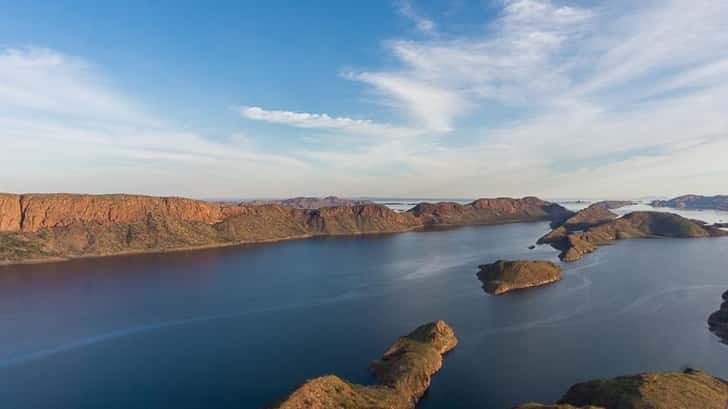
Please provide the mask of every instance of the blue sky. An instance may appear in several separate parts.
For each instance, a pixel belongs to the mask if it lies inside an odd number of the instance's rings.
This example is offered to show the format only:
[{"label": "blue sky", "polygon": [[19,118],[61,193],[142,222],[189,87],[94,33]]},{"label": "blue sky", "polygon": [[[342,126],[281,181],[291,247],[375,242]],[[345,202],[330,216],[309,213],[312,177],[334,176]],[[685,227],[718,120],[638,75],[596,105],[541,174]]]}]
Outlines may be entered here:
[{"label": "blue sky", "polygon": [[463,1],[395,1],[365,2],[214,2],[133,2],[100,6],[95,2],[5,2],[0,19],[0,185],[0,191],[122,192],[203,197],[276,197],[310,195],[467,197],[535,194],[547,197],[631,197],[688,193],[725,193],[728,160],[728,3],[707,0],[587,1],[525,0]]}]

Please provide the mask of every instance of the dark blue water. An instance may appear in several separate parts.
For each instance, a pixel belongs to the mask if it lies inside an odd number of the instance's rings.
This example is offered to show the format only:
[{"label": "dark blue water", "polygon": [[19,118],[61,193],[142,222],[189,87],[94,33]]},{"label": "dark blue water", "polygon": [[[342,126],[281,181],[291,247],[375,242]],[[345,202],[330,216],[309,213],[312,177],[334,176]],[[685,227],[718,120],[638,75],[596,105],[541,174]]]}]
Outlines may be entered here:
[{"label": "dark blue water", "polygon": [[706,316],[720,305],[720,294],[728,288],[728,239],[638,240],[619,242],[565,267],[565,280],[554,285],[496,297],[485,295],[475,275],[478,264],[501,258],[556,258],[556,252],[548,247],[526,248],[549,229],[545,222],[380,236],[302,240],[273,244],[178,253],[79,260],[63,263],[0,268],[0,405],[3,409],[124,408],[258,408],[283,395],[308,378],[333,372],[360,384],[372,381],[366,369],[398,336],[429,320],[444,319],[455,328],[461,345],[446,357],[444,369],[437,375],[420,408],[505,408],[526,400],[554,401],[574,382],[650,370],[677,370],[687,366],[701,367],[719,376],[728,377],[728,348],[707,331]]}]

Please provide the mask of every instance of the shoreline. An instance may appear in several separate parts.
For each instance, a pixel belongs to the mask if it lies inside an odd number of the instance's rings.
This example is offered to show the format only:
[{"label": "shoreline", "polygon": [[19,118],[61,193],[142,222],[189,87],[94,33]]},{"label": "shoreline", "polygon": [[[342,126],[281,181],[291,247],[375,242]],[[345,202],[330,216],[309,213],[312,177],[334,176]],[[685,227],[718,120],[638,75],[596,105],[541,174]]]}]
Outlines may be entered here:
[{"label": "shoreline", "polygon": [[132,250],[106,254],[94,254],[74,256],[55,256],[51,257],[16,261],[0,261],[0,268],[13,266],[58,263],[82,259],[87,259],[150,254],[160,254],[230,247],[264,244],[271,244],[285,241],[300,240],[322,237],[351,237],[385,235],[389,235],[412,232],[423,233],[469,227],[484,226],[495,226],[524,223],[551,222],[547,219],[515,219],[495,222],[482,222],[462,224],[443,224],[428,226],[424,225],[414,226],[408,229],[387,231],[353,233],[337,234],[314,234],[250,241],[223,243],[165,248],[159,248],[144,250]]}]

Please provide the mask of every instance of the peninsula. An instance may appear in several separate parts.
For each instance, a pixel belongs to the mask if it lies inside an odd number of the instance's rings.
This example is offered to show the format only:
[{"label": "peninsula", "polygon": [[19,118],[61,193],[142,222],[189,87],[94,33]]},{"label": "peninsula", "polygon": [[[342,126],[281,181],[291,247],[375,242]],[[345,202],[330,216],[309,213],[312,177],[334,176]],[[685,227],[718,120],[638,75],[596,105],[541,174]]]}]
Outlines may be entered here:
[{"label": "peninsula", "polygon": [[444,354],[455,348],[458,342],[453,330],[443,320],[420,326],[409,334],[400,338],[386,350],[381,359],[372,363],[370,368],[377,381],[376,385],[368,386],[352,384],[334,375],[323,376],[306,382],[281,401],[272,407],[276,409],[332,408],[383,409],[412,409],[430,386],[432,375],[441,368]]},{"label": "peninsula", "polygon": [[728,385],[725,381],[698,370],[688,369],[682,372],[664,372],[646,373],[630,376],[624,376],[606,380],[596,380],[573,385],[557,404],[546,405],[537,403],[529,403],[518,406],[514,409],[619,409],[676,408],[725,409],[728,398]]},{"label": "peninsula", "polygon": [[508,198],[480,199],[465,205],[453,203],[423,203],[406,212],[398,213],[384,206],[373,204],[302,209],[273,204],[259,205],[209,202],[184,198],[129,195],[32,194],[0,194],[0,264],[7,264],[62,260],[72,258],[146,252],[155,252],[267,242],[321,236],[390,233],[425,229],[429,227],[543,221],[558,222],[573,214],[561,206],[532,197],[517,199]]},{"label": "peninsula", "polygon": [[480,270],[477,275],[483,284],[483,289],[488,293],[494,295],[499,295],[514,290],[540,286],[561,280],[561,268],[556,264],[548,261],[534,260],[536,261],[529,260],[509,261],[499,260],[494,263],[479,266]]},{"label": "peninsula", "polygon": [[561,251],[560,258],[568,262],[579,260],[585,255],[596,250],[598,246],[610,244],[616,240],[639,238],[692,238],[726,236],[728,232],[717,227],[695,220],[688,219],[675,214],[662,212],[644,211],[630,213],[620,218],[606,209],[593,205],[569,218],[537,241],[541,244],[549,244]]}]

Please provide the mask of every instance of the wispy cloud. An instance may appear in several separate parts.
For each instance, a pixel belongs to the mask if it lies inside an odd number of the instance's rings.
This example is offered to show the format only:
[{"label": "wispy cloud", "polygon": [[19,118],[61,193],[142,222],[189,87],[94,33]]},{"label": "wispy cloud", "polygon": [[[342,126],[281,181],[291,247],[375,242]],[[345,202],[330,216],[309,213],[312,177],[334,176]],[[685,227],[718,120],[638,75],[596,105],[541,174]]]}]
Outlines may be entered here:
[{"label": "wispy cloud", "polygon": [[321,129],[341,131],[347,133],[383,137],[393,137],[410,136],[418,133],[421,131],[381,123],[377,123],[370,120],[358,119],[354,119],[346,117],[334,117],[324,114],[285,111],[279,110],[268,110],[258,107],[250,106],[240,108],[240,114],[247,119],[285,125],[307,129]]},{"label": "wispy cloud", "polygon": [[436,25],[434,21],[421,15],[421,14],[416,11],[411,1],[407,0],[402,0],[399,4],[399,11],[402,15],[410,20],[414,23],[416,28],[423,33],[428,34],[434,34],[436,31]]},{"label": "wispy cloud", "polygon": [[[284,132],[317,131],[294,139],[297,143],[272,152],[256,148],[260,135],[211,139],[200,133],[181,130],[151,114],[121,92],[89,62],[49,50],[23,49],[0,51],[0,168],[4,173],[31,157],[33,170],[19,182],[0,177],[0,190],[29,190],[49,184],[41,180],[71,173],[74,177],[57,178],[59,187],[72,182],[103,189],[105,175],[87,170],[100,167],[133,189],[118,186],[113,189],[138,191],[132,181],[147,191],[182,193],[196,185],[196,194],[249,191],[256,195],[316,194],[315,189],[349,195],[477,196],[536,194],[546,196],[640,196],[648,194],[715,193],[725,189],[728,166],[728,59],[728,2],[668,0],[590,2],[559,0],[504,0],[495,19],[483,16],[482,31],[463,34],[448,29],[447,22],[428,18],[410,3],[397,3],[398,12],[413,20],[420,33],[383,42],[383,52],[394,59],[394,64],[347,69],[343,77],[362,86],[369,97],[391,111],[384,122],[371,113],[338,115],[277,110],[254,106],[241,107],[238,113],[247,119],[280,125]],[[89,157],[103,162],[92,166]],[[63,172],[41,172],[49,167]]]},{"label": "wispy cloud", "polygon": [[[21,171],[24,177],[0,178],[0,191],[56,190],[77,191],[122,191],[152,193],[169,193],[214,194],[224,186],[233,187],[238,181],[225,181],[235,174],[268,174],[271,180],[281,177],[280,167],[304,173],[310,165],[294,157],[257,151],[248,143],[240,143],[240,138],[234,135],[227,139],[213,140],[194,132],[184,131],[146,112],[112,86],[94,66],[84,60],[47,49],[26,48],[0,50],[0,139],[4,148],[0,151],[0,172],[5,175],[19,175]],[[199,179],[204,175],[218,182],[216,187]],[[199,185],[193,191],[183,183],[186,179]],[[145,178],[144,171],[149,175],[163,173],[158,179]]]}]

